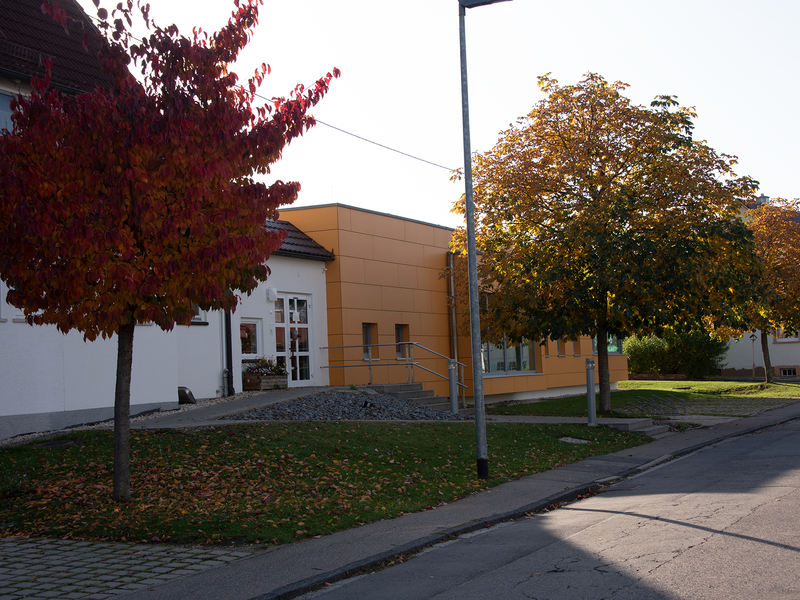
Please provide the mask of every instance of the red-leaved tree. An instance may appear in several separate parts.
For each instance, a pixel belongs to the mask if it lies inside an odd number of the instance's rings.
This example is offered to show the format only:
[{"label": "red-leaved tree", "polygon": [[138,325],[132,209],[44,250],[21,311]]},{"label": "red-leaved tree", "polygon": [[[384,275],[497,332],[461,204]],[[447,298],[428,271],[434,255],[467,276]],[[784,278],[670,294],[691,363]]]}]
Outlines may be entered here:
[{"label": "red-leaved tree", "polygon": [[32,94],[13,100],[13,131],[0,136],[0,277],[8,286],[7,302],[22,309],[31,324],[55,324],[60,331],[80,330],[87,340],[118,335],[115,405],[114,500],[125,501],[130,497],[129,405],[134,328],[137,323],[152,322],[165,330],[191,322],[193,303],[204,309],[235,310],[239,293],[249,293],[269,275],[265,260],[280,247],[281,238],[264,230],[264,222],[277,216],[276,208],[296,199],[298,183],[260,183],[253,176],[266,174],[288,143],[315,123],[306,112],[320,100],[339,71],[334,69],[309,89],[299,86],[288,96],[257,107],[255,92],[270,68],[263,64],[243,86],[228,68],[250,39],[262,0],[237,0],[229,24],[211,36],[195,30],[191,39],[181,36],[174,25],[162,29],[149,20],[149,5],[137,5],[150,35],[138,42],[128,32],[134,13],[132,0],[119,4],[111,15],[99,8],[100,33],[86,31],[52,0],[45,0],[41,8],[72,34],[82,35],[85,49],[96,48],[100,64],[109,77],[110,87],[71,97],[49,86],[49,76],[32,82]]}]

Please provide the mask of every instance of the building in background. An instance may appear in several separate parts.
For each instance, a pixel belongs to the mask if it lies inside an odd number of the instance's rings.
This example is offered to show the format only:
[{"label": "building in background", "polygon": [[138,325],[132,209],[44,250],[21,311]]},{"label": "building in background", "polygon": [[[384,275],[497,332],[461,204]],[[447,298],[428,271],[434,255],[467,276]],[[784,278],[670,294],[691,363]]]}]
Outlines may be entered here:
[{"label": "building in background", "polygon": [[[453,229],[340,204],[331,204],[304,208],[289,208],[281,211],[282,218],[296,225],[337,256],[327,272],[328,331],[330,380],[335,385],[368,384],[381,384],[406,382],[412,375],[406,364],[410,356],[405,342],[417,342],[412,359],[423,367],[414,369],[413,378],[438,395],[448,396],[448,366],[446,357],[455,358],[465,366],[466,397],[472,396],[471,344],[468,332],[462,328],[461,304],[455,297],[447,271],[454,258],[448,249]],[[585,392],[585,359],[593,356],[593,342],[588,336],[576,341],[551,340],[518,344],[484,344],[484,391],[487,402],[575,394]],[[618,344],[610,348],[610,373],[613,388],[617,381],[627,379],[627,359]]]}]

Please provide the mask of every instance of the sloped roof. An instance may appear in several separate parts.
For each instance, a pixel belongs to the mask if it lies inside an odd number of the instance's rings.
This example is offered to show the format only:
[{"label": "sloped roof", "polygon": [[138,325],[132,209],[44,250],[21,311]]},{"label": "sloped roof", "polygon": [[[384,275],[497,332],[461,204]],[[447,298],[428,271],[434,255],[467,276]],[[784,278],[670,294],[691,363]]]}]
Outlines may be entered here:
[{"label": "sloped roof", "polygon": [[287,256],[307,259],[311,260],[330,261],[335,259],[335,255],[331,251],[327,250],[292,224],[285,221],[269,221],[265,224],[267,229],[273,231],[287,231],[287,236],[283,241],[281,248],[273,254],[280,256]]},{"label": "sloped roof", "polygon": [[[97,86],[108,87],[108,79],[96,58],[98,41],[94,37],[88,52],[84,50],[81,32],[71,30],[69,34],[49,16],[41,12],[42,0],[0,0],[0,74],[13,79],[17,78],[27,83],[34,76],[44,78],[44,59],[53,58],[51,84],[69,93],[92,92]],[[57,0],[58,4],[72,18],[83,22],[86,31],[97,32],[96,28],[76,0]]]}]

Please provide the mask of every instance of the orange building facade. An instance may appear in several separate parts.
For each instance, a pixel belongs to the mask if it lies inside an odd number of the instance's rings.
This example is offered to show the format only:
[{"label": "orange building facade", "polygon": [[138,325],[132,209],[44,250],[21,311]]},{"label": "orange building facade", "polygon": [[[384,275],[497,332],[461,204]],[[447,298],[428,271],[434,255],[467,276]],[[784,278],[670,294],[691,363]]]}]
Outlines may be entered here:
[{"label": "orange building facade", "polygon": [[[453,256],[448,252],[453,229],[339,204],[281,210],[281,219],[289,221],[335,255],[335,260],[327,263],[328,359],[331,385],[404,383],[412,379],[438,395],[448,396],[448,356],[462,363],[467,403],[472,397],[472,365],[470,340],[461,326],[460,302],[453,302],[452,283],[446,271]],[[593,356],[592,339],[585,337],[576,342],[548,341],[544,344],[529,344],[522,347],[483,344],[484,392],[487,402],[535,398],[585,392],[586,380],[585,359]],[[627,357],[620,353],[609,354],[612,390],[617,381],[627,379]],[[413,351],[413,361],[420,365],[412,370],[406,365]],[[410,348],[407,342],[419,344]]]}]

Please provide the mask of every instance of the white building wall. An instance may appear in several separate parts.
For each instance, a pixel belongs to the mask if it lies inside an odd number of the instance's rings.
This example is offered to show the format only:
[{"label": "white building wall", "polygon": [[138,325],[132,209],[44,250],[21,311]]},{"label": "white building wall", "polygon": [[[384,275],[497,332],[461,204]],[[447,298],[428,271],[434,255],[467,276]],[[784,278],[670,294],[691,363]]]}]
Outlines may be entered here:
[{"label": "white building wall", "polygon": [[[306,260],[273,255],[268,262],[271,272],[266,282],[262,284],[250,296],[242,298],[241,304],[233,316],[233,331],[238,332],[241,319],[257,319],[261,328],[261,338],[264,344],[263,356],[274,358],[276,354],[276,343],[274,323],[274,300],[268,300],[268,292],[272,287],[279,296],[306,296],[309,301],[309,332],[310,336],[309,345],[312,353],[311,364],[311,380],[304,382],[297,382],[297,386],[327,386],[329,382],[327,350],[319,349],[328,345],[328,336],[326,290],[326,263],[321,261]],[[235,364],[241,365],[241,345],[234,339],[234,349]],[[236,382],[237,391],[242,389],[241,374],[241,366],[238,367]]]},{"label": "white building wall", "polygon": [[[0,284],[0,439],[30,432],[65,428],[73,425],[111,419],[113,415],[117,346],[116,337],[86,343],[79,332],[60,333],[54,326],[29,326],[19,310],[5,303],[6,287]],[[203,315],[204,321],[188,326],[176,326],[172,332],[165,332],[153,325],[140,325],[135,328],[131,393],[131,415],[150,410],[178,408],[177,387],[186,386],[197,399],[223,395],[224,344],[222,311],[211,311]],[[312,378],[298,385],[328,386],[327,352],[318,348],[327,345],[327,318],[324,262],[277,256],[268,259],[272,272],[268,280],[242,301],[231,319],[235,392],[242,391],[241,348],[238,332],[241,319],[257,319],[261,325],[264,356],[275,356],[274,302],[267,299],[267,290],[272,287],[280,293],[305,295],[310,301],[310,346],[312,350]]]},{"label": "white building wall", "polygon": [[[261,356],[275,358],[274,300],[268,299],[268,292],[272,287],[278,295],[292,294],[306,296],[310,301],[310,346],[312,350],[312,371],[310,381],[298,383],[304,386],[326,386],[329,382],[327,352],[319,348],[327,345],[327,312],[325,280],[326,262],[280,256],[271,256],[268,262],[271,272],[267,280],[249,295],[240,298],[240,303],[231,318],[234,388],[236,392],[242,391],[242,355],[239,334],[241,320],[255,321],[258,327]],[[178,385],[188,387],[196,399],[222,396],[223,392],[224,352],[223,313],[218,310],[204,314],[207,325],[176,326],[178,341]]]},{"label": "white building wall", "polygon": [[[739,339],[731,340],[728,344],[728,351],[725,359],[724,374],[737,374],[745,376],[752,373],[754,363],[758,374],[763,375],[764,363],[761,347],[761,332],[757,331],[755,341],[751,340],[749,332]],[[800,338],[779,339],[770,334],[769,339],[769,347],[770,361],[773,368],[773,373],[777,376],[781,376],[781,369],[795,368],[798,375],[800,375]]]},{"label": "white building wall", "polygon": [[195,398],[211,398],[223,396],[224,342],[222,326],[224,315],[221,311],[210,311],[203,314],[204,319],[199,323],[194,323],[190,326],[175,326],[178,347],[177,358],[177,376],[178,386],[187,387]]},{"label": "white building wall", "polygon": [[[0,439],[29,432],[56,429],[113,418],[117,346],[116,336],[109,339],[86,342],[78,331],[61,334],[54,326],[31,326],[25,322],[19,310],[5,303],[6,287],[0,282],[0,430]],[[177,345],[175,336],[152,326],[138,326],[135,331],[131,392],[131,413],[135,414],[159,408],[175,408],[177,404],[177,384],[175,364]]]}]

